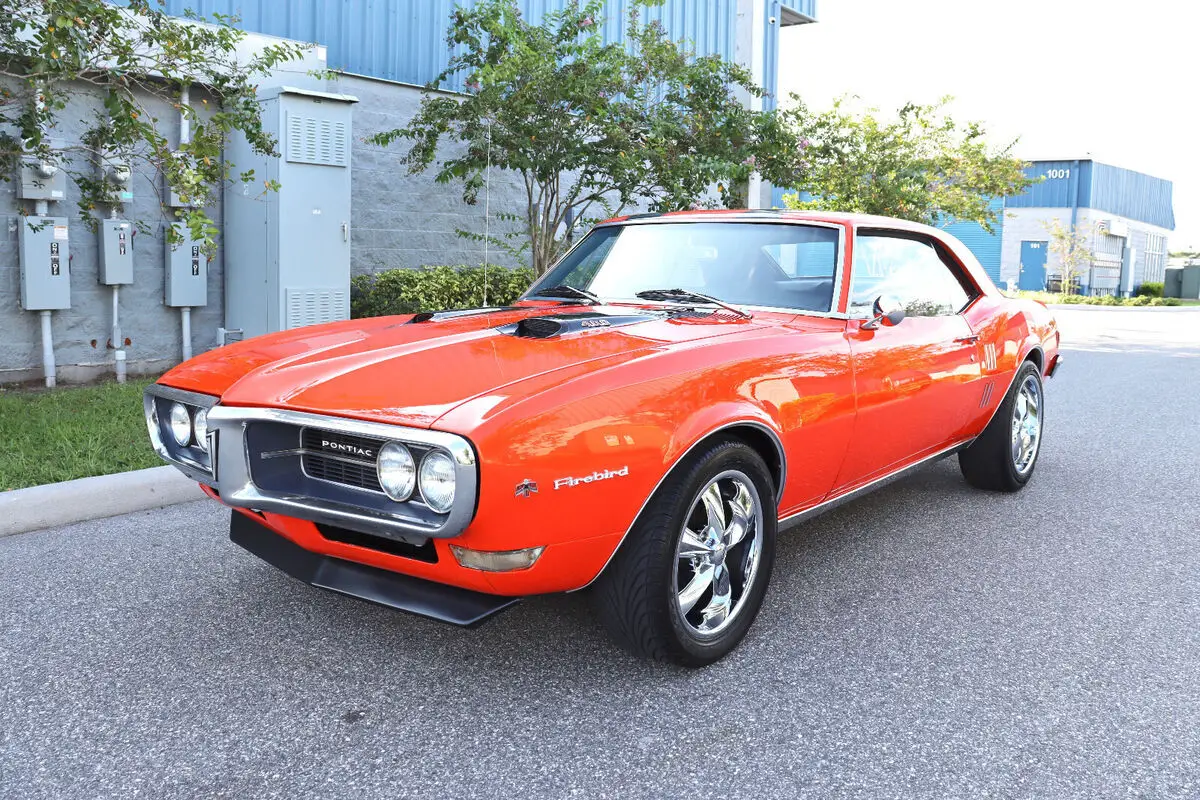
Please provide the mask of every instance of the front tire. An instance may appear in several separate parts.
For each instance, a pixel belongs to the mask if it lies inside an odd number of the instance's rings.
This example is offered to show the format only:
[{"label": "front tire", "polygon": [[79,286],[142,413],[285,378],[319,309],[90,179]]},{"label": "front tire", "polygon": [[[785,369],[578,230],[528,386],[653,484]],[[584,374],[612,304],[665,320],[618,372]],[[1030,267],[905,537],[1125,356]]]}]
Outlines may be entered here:
[{"label": "front tire", "polygon": [[1036,364],[1026,360],[1021,366],[1011,388],[988,426],[969,448],[959,453],[960,468],[967,481],[976,488],[993,491],[1014,492],[1023,488],[1032,476],[1040,450],[1043,428],[1044,390],[1040,371]]},{"label": "front tire", "polygon": [[740,643],[761,608],[773,567],[777,521],[773,481],[764,460],[752,449],[738,440],[717,441],[676,468],[651,499],[605,572],[599,578],[592,594],[597,613],[616,640],[635,654],[692,667],[706,666],[720,659]]}]

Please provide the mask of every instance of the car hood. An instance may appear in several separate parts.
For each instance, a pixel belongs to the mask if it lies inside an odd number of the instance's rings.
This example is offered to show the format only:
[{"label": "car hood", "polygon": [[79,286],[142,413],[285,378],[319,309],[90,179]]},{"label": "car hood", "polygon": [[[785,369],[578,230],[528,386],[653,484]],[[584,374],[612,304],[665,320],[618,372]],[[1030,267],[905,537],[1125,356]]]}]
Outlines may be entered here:
[{"label": "car hood", "polygon": [[555,383],[659,350],[717,336],[727,336],[776,323],[763,319],[747,320],[724,312],[679,316],[633,308],[556,308],[504,309],[457,314],[354,320],[268,335],[213,350],[170,371],[160,382],[183,389],[219,395],[223,405],[273,407],[427,428],[453,408],[469,400],[536,377],[538,384]]}]

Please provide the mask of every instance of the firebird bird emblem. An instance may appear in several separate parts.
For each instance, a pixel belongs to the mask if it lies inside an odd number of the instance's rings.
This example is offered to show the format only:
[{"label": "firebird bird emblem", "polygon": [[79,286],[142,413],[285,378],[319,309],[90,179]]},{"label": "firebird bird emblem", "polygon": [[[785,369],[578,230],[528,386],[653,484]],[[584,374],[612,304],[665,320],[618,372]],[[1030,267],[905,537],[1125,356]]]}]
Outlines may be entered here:
[{"label": "firebird bird emblem", "polygon": [[516,497],[529,497],[534,494],[538,493],[538,486],[536,482],[526,479],[516,487],[515,494]]}]

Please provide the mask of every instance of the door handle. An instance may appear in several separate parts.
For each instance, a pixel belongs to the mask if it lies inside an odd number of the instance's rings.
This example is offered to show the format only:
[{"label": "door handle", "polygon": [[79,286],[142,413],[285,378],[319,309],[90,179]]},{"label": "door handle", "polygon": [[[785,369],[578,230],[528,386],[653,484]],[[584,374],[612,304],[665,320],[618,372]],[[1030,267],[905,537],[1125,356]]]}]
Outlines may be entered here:
[{"label": "door handle", "polygon": [[960,337],[955,339],[954,342],[961,344],[973,344],[978,343],[980,336],[978,335],[968,335],[970,336]]}]

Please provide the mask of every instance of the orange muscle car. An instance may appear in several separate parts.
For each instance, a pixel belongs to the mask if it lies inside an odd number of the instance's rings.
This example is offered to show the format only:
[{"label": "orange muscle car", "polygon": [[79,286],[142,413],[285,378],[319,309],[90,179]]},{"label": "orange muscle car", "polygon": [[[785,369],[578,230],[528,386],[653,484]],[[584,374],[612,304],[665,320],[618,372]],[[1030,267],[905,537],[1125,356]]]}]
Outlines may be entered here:
[{"label": "orange muscle car", "polygon": [[1043,382],[1061,362],[1056,324],[1044,305],[1002,296],[964,245],[940,230],[891,219],[844,214],[746,211],[685,213],[621,218],[596,226],[512,306],[348,321],[271,334],[217,349],[170,370],[144,397],[149,433],[156,451],[232,509],[231,539],[287,573],[316,586],[455,624],[473,626],[528,595],[589,589],[598,612],[619,641],[637,653],[690,665],[710,664],[737,646],[760,609],[772,570],[777,532],[939,457],[957,454],[965,479],[982,490],[1017,491],[1031,478],[1042,440]]}]

